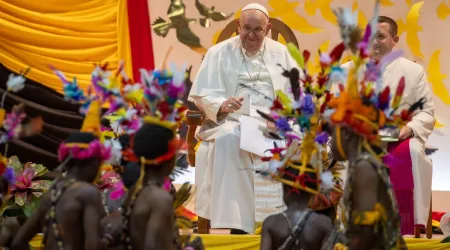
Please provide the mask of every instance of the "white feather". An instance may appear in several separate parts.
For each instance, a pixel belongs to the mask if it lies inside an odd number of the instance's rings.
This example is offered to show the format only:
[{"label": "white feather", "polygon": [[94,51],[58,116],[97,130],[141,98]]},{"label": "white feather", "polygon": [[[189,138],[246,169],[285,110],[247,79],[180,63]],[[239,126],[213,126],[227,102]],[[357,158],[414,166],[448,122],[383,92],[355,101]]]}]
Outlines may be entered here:
[{"label": "white feather", "polygon": [[272,174],[276,174],[279,168],[282,167],[282,162],[281,162],[277,160],[271,160],[268,165],[268,172]]},{"label": "white feather", "polygon": [[143,86],[149,87],[153,81],[153,74],[149,74],[149,72],[148,71],[144,69],[140,69],[139,71],[141,75],[141,83],[145,85]]},{"label": "white feather", "polygon": [[332,189],[335,185],[333,178],[333,176],[331,172],[329,171],[322,173],[321,179],[322,183],[321,184],[321,190],[327,191]]},{"label": "white feather", "polygon": [[177,87],[182,85],[180,84],[183,84],[185,79],[186,73],[187,64],[185,62],[182,66],[180,71],[178,71],[175,63],[170,63],[170,68],[172,72],[173,78],[172,77],[173,83]]},{"label": "white feather", "polygon": [[15,76],[14,74],[10,74],[7,83],[7,89],[8,91],[17,92],[24,88],[26,79],[21,75]]},{"label": "white feather", "polygon": [[107,163],[105,164],[118,165],[119,165],[121,161],[122,154],[121,152],[122,148],[120,142],[117,140],[119,139],[112,139],[108,140],[105,140],[104,144],[105,146],[110,148],[111,150],[111,156],[109,160],[105,162]]}]

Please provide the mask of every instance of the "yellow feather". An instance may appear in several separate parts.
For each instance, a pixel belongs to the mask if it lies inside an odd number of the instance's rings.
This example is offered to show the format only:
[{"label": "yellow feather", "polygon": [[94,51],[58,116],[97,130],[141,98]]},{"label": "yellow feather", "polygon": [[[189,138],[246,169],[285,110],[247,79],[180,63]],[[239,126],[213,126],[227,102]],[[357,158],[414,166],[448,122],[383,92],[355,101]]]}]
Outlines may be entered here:
[{"label": "yellow feather", "polygon": [[277,96],[282,104],[287,107],[290,107],[292,103],[290,99],[285,93],[280,90],[279,89],[276,93]]}]

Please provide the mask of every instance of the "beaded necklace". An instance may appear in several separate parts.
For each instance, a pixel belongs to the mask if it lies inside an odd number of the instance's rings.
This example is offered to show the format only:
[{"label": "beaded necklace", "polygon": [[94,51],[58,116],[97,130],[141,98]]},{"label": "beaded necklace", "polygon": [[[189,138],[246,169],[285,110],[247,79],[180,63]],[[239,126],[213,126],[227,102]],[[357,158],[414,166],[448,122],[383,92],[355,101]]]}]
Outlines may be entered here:
[{"label": "beaded necklace", "polygon": [[64,183],[60,189],[57,188],[57,184],[62,180],[58,179],[52,187],[50,191],[51,193],[51,205],[49,211],[46,216],[43,230],[44,234],[43,239],[43,244],[45,246],[48,235],[48,225],[50,224],[53,230],[54,236],[56,240],[57,246],[59,250],[64,250],[62,238],[58,226],[56,214],[56,206],[62,195],[66,190],[71,185],[77,181],[74,179],[63,179]]}]

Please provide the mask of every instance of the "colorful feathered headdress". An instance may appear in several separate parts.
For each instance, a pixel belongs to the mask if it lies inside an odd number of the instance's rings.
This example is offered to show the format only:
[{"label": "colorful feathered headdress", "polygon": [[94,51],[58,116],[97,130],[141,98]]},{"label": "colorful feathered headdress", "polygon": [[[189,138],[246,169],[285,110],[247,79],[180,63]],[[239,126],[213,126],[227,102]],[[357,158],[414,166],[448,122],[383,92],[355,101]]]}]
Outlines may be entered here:
[{"label": "colorful feathered headdress", "polygon": [[[341,35],[346,43],[348,49],[355,52],[353,59],[353,67],[350,68],[346,79],[338,82],[340,92],[338,96],[331,99],[328,104],[327,117],[328,115],[332,124],[344,124],[350,127],[357,133],[367,139],[370,144],[380,144],[379,130],[387,128],[398,128],[403,126],[410,121],[413,113],[423,105],[423,100],[422,100],[408,108],[399,112],[401,100],[405,86],[405,80],[403,76],[399,82],[394,96],[391,96],[389,85],[383,88],[381,81],[382,72],[388,64],[402,55],[402,51],[395,51],[385,57],[380,61],[374,61],[369,58],[369,52],[372,41],[376,32],[377,18],[374,18],[367,26],[363,36],[354,34],[360,32],[353,17],[349,14],[351,10],[341,9],[335,12],[341,27],[346,27],[346,29],[341,29]],[[379,6],[378,1],[375,10],[375,16],[377,16]]]},{"label": "colorful feathered headdress", "polygon": [[145,70],[141,70],[141,78],[144,85],[144,98],[143,98],[147,115],[145,119],[145,123],[150,123],[157,124],[172,130],[176,131],[180,123],[184,118],[184,112],[187,108],[183,104],[180,99],[183,97],[185,89],[185,84],[184,84],[186,73],[186,67],[184,66],[179,72],[172,63],[171,71],[166,69],[147,72]]},{"label": "colorful feathered headdress", "polygon": [[99,100],[92,100],[89,106],[84,120],[80,132],[93,134],[97,139],[89,143],[68,143],[64,142],[60,144],[58,152],[59,160],[64,161],[68,157],[75,159],[86,159],[94,157],[99,157],[103,160],[108,160],[111,155],[111,148],[107,147],[100,141],[101,127],[100,121],[101,113],[101,105]]},{"label": "colorful feathered headdress", "polygon": [[[267,114],[258,111],[260,115],[276,125],[276,131],[267,130],[264,132],[278,139],[286,139],[288,147],[271,149],[272,156],[263,159],[269,162],[268,169],[264,171],[276,180],[293,187],[296,191],[301,190],[317,195],[321,189],[334,189],[333,176],[331,172],[324,172],[324,163],[328,161],[326,147],[329,135],[322,130],[322,115],[327,103],[330,99],[329,89],[331,80],[342,78],[342,70],[339,61],[345,49],[345,44],[341,43],[334,48],[330,54],[319,51],[321,72],[316,76],[311,76],[305,68],[310,56],[308,51],[301,52],[292,44],[287,45],[288,50],[300,69],[294,68],[290,70],[284,70],[283,75],[290,78],[292,97],[280,91],[276,92],[276,97],[271,108],[271,112]],[[307,186],[307,182],[315,182],[316,189],[312,189]],[[299,77],[301,72],[304,77]]]}]

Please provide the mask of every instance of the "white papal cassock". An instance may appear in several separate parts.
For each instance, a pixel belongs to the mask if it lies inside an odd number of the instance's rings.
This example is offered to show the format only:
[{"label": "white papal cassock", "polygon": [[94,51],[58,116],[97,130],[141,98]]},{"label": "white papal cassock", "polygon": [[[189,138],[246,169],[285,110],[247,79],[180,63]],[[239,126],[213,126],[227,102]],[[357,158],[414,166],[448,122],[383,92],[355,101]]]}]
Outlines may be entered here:
[{"label": "white papal cassock", "polygon": [[[412,120],[407,125],[414,131],[414,135],[409,142],[409,147],[411,159],[414,188],[414,224],[419,225],[426,225],[428,219],[430,206],[432,182],[432,164],[430,159],[425,153],[425,145],[434,128],[435,121],[434,114],[434,105],[430,89],[428,85],[427,78],[424,68],[418,64],[404,58],[399,58],[388,64],[382,76],[383,87],[389,86],[391,91],[391,96],[394,96],[396,90],[401,77],[405,76],[405,88],[401,103],[401,109],[407,108],[411,105],[423,98],[425,102],[422,109],[414,115]],[[353,67],[353,61],[343,65],[343,69]],[[402,179],[402,177],[398,178],[392,175],[391,180],[398,179]],[[395,188],[396,183],[392,182]]]},{"label": "white papal cassock", "polygon": [[[264,96],[274,97],[274,93],[278,90],[288,92],[290,87],[288,78],[282,76],[282,69],[277,63],[290,70],[297,65],[290,56],[285,46],[267,37],[261,49],[255,56],[248,55],[241,45],[239,36],[229,39],[210,48],[207,53],[200,67],[188,97],[206,114],[207,119],[197,133],[197,138],[201,143],[196,153],[196,169],[195,173],[196,195],[195,211],[197,215],[210,220],[212,228],[230,228],[239,229],[249,232],[253,232],[255,223],[255,212],[253,182],[254,172],[250,169],[259,161],[259,157],[240,149],[240,136],[239,117],[236,113],[218,118],[218,113],[221,105],[228,97],[240,97],[250,94],[250,115],[261,120],[261,117],[256,113],[256,109],[268,110],[271,104]],[[239,84],[244,84],[251,89],[244,88]]]}]

